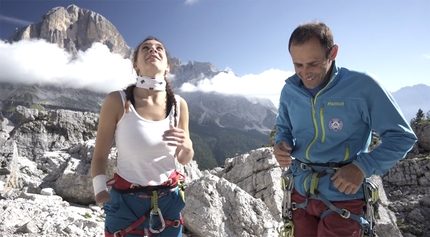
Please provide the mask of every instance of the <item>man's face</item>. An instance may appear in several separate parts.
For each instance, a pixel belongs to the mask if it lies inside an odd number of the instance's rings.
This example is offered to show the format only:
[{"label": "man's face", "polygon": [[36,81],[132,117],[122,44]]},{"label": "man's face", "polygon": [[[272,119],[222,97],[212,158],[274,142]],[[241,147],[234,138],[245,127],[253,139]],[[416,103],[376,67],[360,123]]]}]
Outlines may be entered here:
[{"label": "man's face", "polygon": [[290,48],[290,52],[295,69],[296,73],[302,81],[306,88],[312,89],[315,88],[321,84],[326,80],[328,80],[328,73],[332,64],[332,62],[335,58],[337,53],[337,45],[334,46],[331,51],[328,59],[325,51],[320,44],[320,42],[315,38],[313,38],[303,44],[298,45],[292,44]]}]

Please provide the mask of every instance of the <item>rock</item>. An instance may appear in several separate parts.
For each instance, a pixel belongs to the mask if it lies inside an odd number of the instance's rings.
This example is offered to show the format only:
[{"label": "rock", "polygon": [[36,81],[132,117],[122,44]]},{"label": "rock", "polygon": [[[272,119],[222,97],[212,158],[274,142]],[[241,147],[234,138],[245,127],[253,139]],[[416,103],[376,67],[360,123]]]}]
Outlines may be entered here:
[{"label": "rock", "polygon": [[185,192],[187,204],[183,211],[186,227],[198,236],[216,237],[233,236],[277,236],[275,231],[278,224],[270,213],[268,209],[260,199],[255,199],[237,186],[221,178],[222,179],[207,173],[200,179],[195,181],[189,185]]},{"label": "rock", "polygon": [[85,51],[92,46],[93,42],[98,42],[102,43],[108,47],[112,53],[118,54],[125,58],[130,58],[133,51],[126,43],[121,35],[114,26],[114,25],[101,15],[92,11],[86,9],[80,8],[75,5],[71,5],[66,8],[62,7],[56,7],[43,16],[41,22],[30,25],[14,32],[14,34],[9,38],[9,42],[19,41],[26,39],[28,40],[33,38],[44,39],[51,43],[55,43],[69,52],[76,56],[78,51]]},{"label": "rock", "polygon": [[430,121],[421,121],[417,123],[413,123],[411,126],[415,133],[418,139],[418,142],[417,142],[420,147],[427,151],[430,151],[430,135],[429,137],[430,131]]},{"label": "rock", "polygon": [[41,190],[40,194],[43,195],[50,196],[55,195],[55,191],[51,188],[45,188]]}]

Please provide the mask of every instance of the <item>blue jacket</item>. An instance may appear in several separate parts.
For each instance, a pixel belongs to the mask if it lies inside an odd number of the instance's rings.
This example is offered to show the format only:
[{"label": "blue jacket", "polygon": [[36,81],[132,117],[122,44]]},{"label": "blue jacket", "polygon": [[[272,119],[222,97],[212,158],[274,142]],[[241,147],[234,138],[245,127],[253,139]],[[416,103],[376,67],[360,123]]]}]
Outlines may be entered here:
[{"label": "blue jacket", "polygon": [[[304,88],[300,79],[296,74],[287,79],[281,93],[276,125],[277,129],[275,144],[284,141],[288,142],[292,148],[292,156],[299,161],[304,163],[353,162],[369,177],[374,174],[383,175],[398,161],[404,158],[412,148],[417,139],[408,123],[405,119],[393,97],[378,80],[370,75],[338,67],[334,63],[329,83],[314,97]],[[361,188],[356,194],[347,195],[338,191],[330,179],[333,173],[320,178],[318,189],[322,194],[330,200],[336,201],[363,198],[363,191]],[[304,196],[310,185],[309,172],[303,171],[296,163],[290,167],[295,178],[295,189]],[[369,153],[368,148],[371,141],[371,130],[377,131],[383,143]]]}]

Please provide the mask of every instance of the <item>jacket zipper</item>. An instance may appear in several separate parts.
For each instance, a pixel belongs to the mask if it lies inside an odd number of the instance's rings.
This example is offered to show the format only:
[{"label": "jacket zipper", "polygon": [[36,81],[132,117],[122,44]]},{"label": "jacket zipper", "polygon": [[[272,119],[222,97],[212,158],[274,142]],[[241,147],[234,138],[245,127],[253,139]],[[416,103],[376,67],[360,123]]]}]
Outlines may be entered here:
[{"label": "jacket zipper", "polygon": [[349,146],[346,146],[346,150],[344,159],[342,160],[344,161],[348,160],[350,151],[349,150]]},{"label": "jacket zipper", "polygon": [[[311,98],[312,110],[312,116],[313,122],[315,129],[315,135],[313,139],[306,149],[305,157],[308,161],[312,162],[310,158],[309,157],[309,153],[310,149],[317,139],[319,134],[318,130],[316,114],[315,107],[317,98],[324,89],[329,85],[332,80],[337,74],[334,74],[330,79],[326,86],[318,92],[315,96],[315,98]],[[323,120],[322,118],[323,116],[321,112],[323,112],[323,106],[320,110],[320,120],[322,128],[323,137],[322,138],[322,143],[325,139],[325,133],[323,124]]]}]

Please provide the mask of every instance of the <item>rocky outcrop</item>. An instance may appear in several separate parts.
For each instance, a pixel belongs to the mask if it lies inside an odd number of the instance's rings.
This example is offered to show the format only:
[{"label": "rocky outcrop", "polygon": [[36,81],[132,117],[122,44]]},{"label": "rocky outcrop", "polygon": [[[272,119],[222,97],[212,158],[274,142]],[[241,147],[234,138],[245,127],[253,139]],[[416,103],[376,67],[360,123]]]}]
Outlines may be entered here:
[{"label": "rocky outcrop", "polygon": [[9,39],[10,42],[33,39],[44,39],[49,42],[57,44],[71,54],[76,55],[78,51],[85,51],[90,48],[94,42],[99,42],[107,46],[112,53],[118,54],[125,58],[130,58],[133,51],[126,43],[121,35],[114,26],[114,25],[101,15],[92,11],[78,7],[74,5],[71,5],[66,8],[62,7],[57,7],[51,10],[42,17],[42,21],[38,23],[30,25],[21,29],[17,29]]},{"label": "rocky outcrop", "polygon": [[[103,225],[104,215],[99,206],[94,204],[90,172],[90,166],[95,144],[95,131],[87,133],[96,127],[95,114],[62,110],[40,111],[17,106],[14,116],[5,128],[0,131],[0,160],[1,164],[0,185],[0,206],[4,207],[0,214],[0,231],[8,236],[19,236],[23,234],[27,236],[53,235],[58,236],[103,236]],[[261,148],[226,160],[224,166],[203,172],[199,170],[195,160],[186,166],[178,165],[177,169],[188,177],[185,184],[186,206],[183,212],[186,235],[191,237],[202,236],[224,237],[229,236],[277,236],[276,231],[281,222],[280,217],[282,194],[279,186],[281,170],[274,157],[272,148]],[[430,157],[423,155],[419,157],[401,161],[383,177],[372,178],[385,188],[380,190],[381,202],[379,212],[380,216],[376,230],[379,236],[424,236],[428,233],[430,224],[425,216],[429,216]],[[113,146],[108,159],[108,177],[112,177],[116,166],[116,150]]]},{"label": "rocky outcrop", "polygon": [[421,148],[426,151],[430,151],[430,121],[428,120],[423,120],[421,121],[412,123],[412,128],[414,131],[418,139],[417,145]]},{"label": "rocky outcrop", "polygon": [[402,230],[403,236],[430,236],[430,221],[428,217],[430,216],[430,154],[419,158],[407,159],[397,163],[383,178],[385,191],[386,191],[389,201],[388,208],[394,212],[397,218],[397,225]]},{"label": "rocky outcrop", "polygon": [[185,221],[185,227],[196,236],[224,237],[227,236],[239,236],[250,237],[252,236],[276,237],[276,228],[280,225],[271,214],[267,207],[261,199],[257,199],[252,196],[236,185],[224,179],[205,172],[200,179],[194,181],[185,189],[186,205],[182,213]]},{"label": "rocky outcrop", "polygon": [[15,122],[15,128],[11,131],[10,136],[17,144],[19,154],[32,160],[38,159],[45,152],[59,150],[66,147],[70,147],[82,141],[86,141],[90,139],[94,139],[97,131],[98,115],[90,112],[78,112],[66,110],[48,110],[29,109],[22,106],[17,106],[15,110],[15,115],[12,117]]}]

